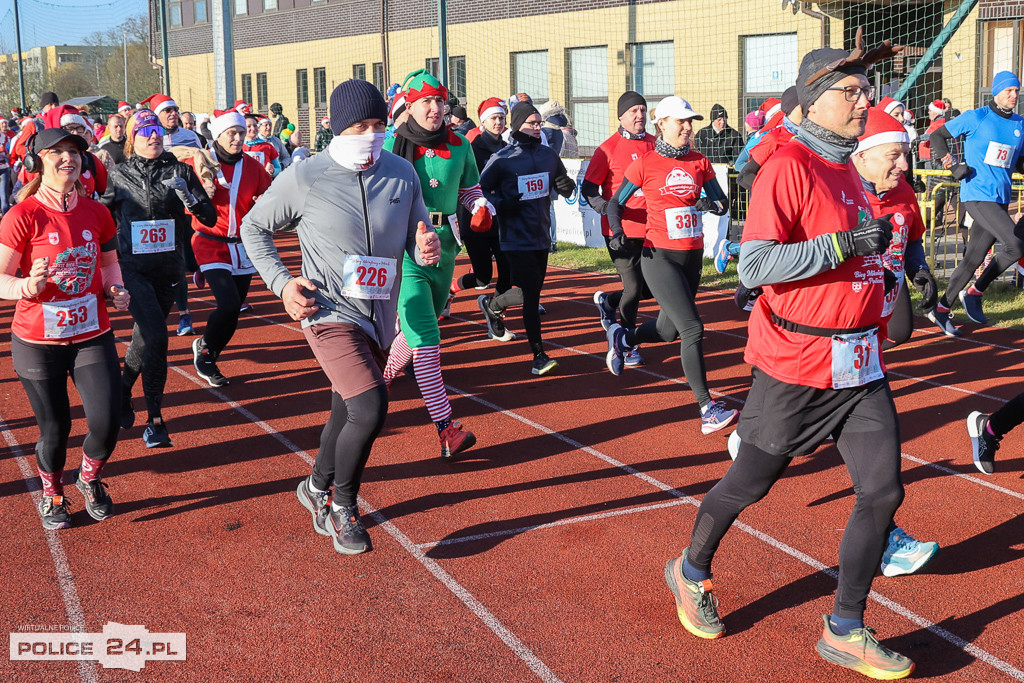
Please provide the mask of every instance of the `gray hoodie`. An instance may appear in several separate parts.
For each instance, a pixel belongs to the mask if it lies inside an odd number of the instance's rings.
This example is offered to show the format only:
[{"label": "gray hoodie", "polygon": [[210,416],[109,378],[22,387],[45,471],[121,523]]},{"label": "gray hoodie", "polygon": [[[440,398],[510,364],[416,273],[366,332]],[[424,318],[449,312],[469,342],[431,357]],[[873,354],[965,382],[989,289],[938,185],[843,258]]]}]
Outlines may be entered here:
[{"label": "gray hoodie", "polygon": [[[268,287],[280,298],[284,287],[294,276],[283,263],[274,244],[274,234],[295,222],[301,253],[301,273],[319,288],[313,294],[322,309],[302,322],[303,327],[321,323],[344,322],[357,324],[384,350],[393,342],[403,252],[422,264],[415,242],[415,234],[419,220],[431,225],[423,200],[420,182],[411,163],[385,150],[373,167],[358,173],[341,166],[327,153],[319,154],[300,164],[294,164],[282,172],[243,220],[240,231],[248,256]],[[390,300],[349,299],[342,295],[343,266],[347,254],[392,258],[397,260],[397,275],[392,284]]]}]

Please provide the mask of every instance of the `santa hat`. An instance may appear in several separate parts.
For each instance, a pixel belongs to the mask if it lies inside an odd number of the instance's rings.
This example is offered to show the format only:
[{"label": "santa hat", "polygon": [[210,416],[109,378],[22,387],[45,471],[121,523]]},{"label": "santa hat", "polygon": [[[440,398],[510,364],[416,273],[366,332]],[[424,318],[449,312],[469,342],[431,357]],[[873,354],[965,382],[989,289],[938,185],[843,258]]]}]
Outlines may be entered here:
[{"label": "santa hat", "polygon": [[330,118],[326,116],[324,118],[323,116],[320,122],[322,126],[324,124],[326,123],[329,124],[330,122]]},{"label": "santa hat", "polygon": [[64,105],[60,118],[60,128],[69,125],[79,125],[88,130],[92,127],[80,113],[78,109]]},{"label": "santa hat", "polygon": [[906,109],[905,105],[901,102],[894,99],[888,96],[882,98],[876,106],[882,109],[887,114],[891,116],[894,109],[898,107],[902,107]]},{"label": "santa hat", "polygon": [[862,152],[879,145],[890,143],[910,143],[909,136],[904,126],[890,115],[880,106],[876,106],[869,109],[864,133],[860,138],[854,153]]},{"label": "santa hat", "polygon": [[479,119],[481,123],[491,116],[498,114],[507,114],[505,103],[499,98],[493,97],[482,101],[478,108]]},{"label": "santa hat", "polygon": [[404,93],[400,91],[394,96],[388,116],[388,125],[394,125],[395,121],[405,110],[407,105],[405,95]]},{"label": "santa hat", "polygon": [[157,93],[147,98],[140,103],[140,108],[145,107],[151,109],[154,113],[158,114],[163,110],[172,107],[177,108],[178,106],[176,102],[168,96]]},{"label": "santa hat", "polygon": [[782,103],[780,99],[772,97],[767,99],[760,105],[759,109],[765,113],[765,119],[770,120],[777,113],[781,111]]},{"label": "santa hat", "polygon": [[244,115],[250,113],[250,105],[243,100],[240,99],[235,101],[234,108],[235,110]]},{"label": "santa hat", "polygon": [[944,102],[940,99],[936,99],[928,105],[928,111],[933,114],[940,115],[945,114],[946,110],[946,106]]},{"label": "santa hat", "polygon": [[224,132],[233,127],[239,127],[245,130],[246,126],[245,119],[241,113],[234,109],[223,110],[215,110],[213,119],[210,125],[211,134],[215,140]]},{"label": "santa hat", "polygon": [[125,111],[130,111],[132,108],[127,102],[123,101],[119,101],[118,106],[117,113],[121,113]]}]

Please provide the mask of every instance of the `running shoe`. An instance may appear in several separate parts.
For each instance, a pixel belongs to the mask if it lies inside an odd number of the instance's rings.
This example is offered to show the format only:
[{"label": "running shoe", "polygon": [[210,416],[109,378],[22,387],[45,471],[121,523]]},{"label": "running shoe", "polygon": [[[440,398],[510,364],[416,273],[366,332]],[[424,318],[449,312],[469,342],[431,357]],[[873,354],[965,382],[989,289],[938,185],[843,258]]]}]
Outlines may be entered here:
[{"label": "running shoe", "polygon": [[912,660],[883,646],[878,642],[873,629],[866,627],[853,629],[849,634],[844,636],[836,635],[830,628],[828,616],[824,616],[824,631],[816,647],[818,654],[829,662],[848,668],[873,679],[891,680],[905,678],[913,672],[915,666]]},{"label": "running shoe", "polygon": [[477,300],[478,306],[483,313],[488,330],[488,336],[492,339],[503,342],[514,340],[516,338],[515,334],[507,330],[504,325],[504,311],[494,312],[489,305],[494,298],[488,295],[480,295]]},{"label": "running shoe", "polygon": [[239,309],[239,313],[244,313],[253,311],[253,306],[249,303],[247,301],[243,301]]},{"label": "running shoe", "polygon": [[451,305],[455,297],[455,292],[450,290],[448,298],[446,304],[438,316],[438,320],[444,320],[449,318],[451,313]]},{"label": "running shoe", "polygon": [[551,372],[558,368],[558,363],[554,360],[548,357],[543,351],[535,355],[532,367],[532,374],[542,376]]},{"label": "running shoe", "polygon": [[192,318],[190,313],[186,312],[181,314],[180,313],[177,332],[177,336],[195,335],[195,332],[192,323]]},{"label": "running shoe", "polygon": [[730,240],[723,240],[718,249],[714,262],[715,269],[720,275],[725,273],[729,263],[732,259],[732,254],[728,251],[731,244]]},{"label": "running shoe", "polygon": [[988,320],[984,313],[982,303],[983,298],[981,294],[975,294],[971,293],[967,290],[961,290],[959,297],[968,318],[972,321],[981,325],[989,325]]},{"label": "running shoe", "polygon": [[888,539],[888,543],[881,562],[881,569],[884,576],[891,577],[902,575],[913,574],[927,564],[939,550],[938,544],[934,542],[919,542],[901,528],[897,527],[890,532]]},{"label": "running shoe", "polygon": [[220,372],[207,347],[203,337],[195,339],[192,345],[194,361],[194,366],[198,375],[207,381],[210,386],[215,387],[221,387],[229,384],[229,380]]},{"label": "running shoe", "polygon": [[473,446],[476,442],[475,434],[463,429],[461,423],[456,421],[451,423],[450,425],[440,432],[439,436],[441,445],[441,457],[447,460]]},{"label": "running shoe", "polygon": [[664,574],[665,580],[675,599],[678,619],[686,630],[695,636],[706,639],[715,639],[724,635],[725,627],[718,614],[718,601],[713,592],[713,585],[710,579],[698,583],[687,580],[681,572],[689,548],[683,550],[682,556],[669,560],[665,566]]},{"label": "running shoe", "polygon": [[728,409],[723,401],[712,401],[708,406],[701,418],[701,430],[703,434],[707,435],[727,427],[735,421],[740,416],[740,411],[735,409]]},{"label": "running shoe", "polygon": [[130,389],[122,388],[122,399],[120,417],[120,428],[127,430],[133,427],[135,420],[135,412],[132,403],[132,398]]},{"label": "running shoe", "polygon": [[201,289],[205,288],[206,284],[205,276],[201,270],[196,270],[193,274],[193,282],[197,289]]},{"label": "running shoe", "polygon": [[623,363],[624,367],[637,367],[645,365],[645,361],[639,352],[638,347],[634,347],[626,351]]},{"label": "running shoe", "polygon": [[538,304],[538,314],[541,315],[546,315],[547,312],[543,305]]},{"label": "running shoe", "polygon": [[734,460],[737,458],[741,443],[741,439],[738,433],[738,430],[734,430],[728,437],[727,445],[727,449],[731,459]]},{"label": "running shoe", "polygon": [[734,300],[737,306],[741,309],[748,312],[752,310],[757,299],[761,295],[763,290],[760,288],[754,288],[752,289],[745,287],[741,282],[738,286],[734,296]]},{"label": "running shoe", "polygon": [[608,345],[608,350],[606,354],[606,366],[613,375],[618,376],[621,374],[624,364],[624,356],[626,349],[624,338],[625,330],[617,323],[613,323],[609,328],[606,334]]},{"label": "running shoe", "polygon": [[976,467],[983,474],[990,475],[994,474],[994,460],[1001,438],[989,432],[988,427],[989,415],[974,410],[967,418],[967,429],[972,442],[973,460]]},{"label": "running shoe", "polygon": [[162,418],[153,418],[148,422],[143,434],[143,439],[147,448],[164,447],[172,447],[173,445],[168,433],[166,426]]},{"label": "running shoe", "polygon": [[312,515],[313,528],[319,535],[332,536],[331,532],[327,526],[327,518],[330,513],[330,506],[328,501],[329,491],[316,492],[311,489],[311,475],[298,483],[297,496],[299,501]]},{"label": "running shoe", "polygon": [[945,335],[951,337],[956,337],[961,336],[960,330],[954,326],[950,318],[950,309],[938,304],[936,308],[926,314],[927,318],[938,326]]},{"label": "running shoe", "polygon": [[85,482],[81,477],[80,469],[76,477],[76,485],[83,495],[87,513],[94,519],[100,521],[105,520],[113,514],[114,508],[112,500],[106,490],[107,484],[99,478],[91,482]]},{"label": "running shoe", "polygon": [[615,309],[609,306],[607,294],[602,290],[597,290],[593,296],[593,300],[598,309],[602,328],[607,332],[611,325],[616,323]]},{"label": "running shoe", "polygon": [[337,511],[332,504],[329,508],[327,518],[329,522],[329,530],[335,549],[340,553],[350,555],[363,553],[372,549],[370,537],[361,522],[358,511],[356,506],[340,506]]},{"label": "running shoe", "polygon": [[39,504],[39,512],[44,529],[52,530],[69,528],[71,525],[71,518],[68,507],[68,501],[61,495],[54,496],[44,496]]}]

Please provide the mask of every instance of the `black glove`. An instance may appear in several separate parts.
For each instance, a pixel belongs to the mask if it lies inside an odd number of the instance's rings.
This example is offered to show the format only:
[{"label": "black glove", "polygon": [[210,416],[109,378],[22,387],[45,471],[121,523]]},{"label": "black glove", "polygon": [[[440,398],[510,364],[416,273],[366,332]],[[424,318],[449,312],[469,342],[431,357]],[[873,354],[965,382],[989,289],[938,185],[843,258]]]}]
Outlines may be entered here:
[{"label": "black glove", "polygon": [[913,176],[912,188],[916,194],[924,194],[927,190],[927,185],[917,176]]},{"label": "black glove", "polygon": [[959,181],[973,174],[975,170],[963,162],[954,166],[951,170],[953,179]]},{"label": "black glove", "polygon": [[555,177],[554,184],[554,188],[558,194],[566,198],[572,195],[576,188],[574,181],[566,175]]},{"label": "black glove", "polygon": [[937,284],[933,276],[927,268],[922,268],[913,275],[912,281],[914,285],[922,295],[922,301],[918,307],[920,311],[927,312],[933,310],[936,306],[938,301],[937,288]]},{"label": "black glove", "polygon": [[728,211],[728,205],[705,196],[706,197],[699,197],[695,204],[695,208],[701,212],[710,212],[717,216],[722,216]]},{"label": "black glove", "polygon": [[884,290],[886,295],[890,294],[898,285],[898,279],[894,273],[887,268],[883,268]]},{"label": "black glove", "polygon": [[614,233],[610,239],[608,245],[609,250],[618,252],[621,251],[625,251],[627,240],[628,239],[624,233]]},{"label": "black glove", "polygon": [[889,220],[892,214],[879,218],[870,219],[850,230],[833,233],[840,258],[844,261],[854,256],[880,255],[886,251],[892,239],[892,226]]},{"label": "black glove", "polygon": [[518,212],[520,208],[520,204],[522,197],[522,193],[517,193],[514,195],[500,200],[499,204],[496,208],[499,214],[513,214]]}]

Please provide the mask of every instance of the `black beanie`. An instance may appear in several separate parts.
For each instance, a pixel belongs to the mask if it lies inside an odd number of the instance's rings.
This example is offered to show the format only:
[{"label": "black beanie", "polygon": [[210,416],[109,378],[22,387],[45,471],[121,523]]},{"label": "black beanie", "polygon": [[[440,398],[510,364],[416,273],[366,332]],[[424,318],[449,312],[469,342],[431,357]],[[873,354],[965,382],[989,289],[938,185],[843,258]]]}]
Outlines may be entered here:
[{"label": "black beanie", "polygon": [[451,108],[451,115],[462,120],[467,120],[469,117],[465,107],[457,105]]},{"label": "black beanie", "polygon": [[518,132],[526,120],[533,114],[539,114],[538,110],[528,102],[519,102],[512,109],[510,117],[510,128],[513,133]]},{"label": "black beanie", "polygon": [[617,117],[621,117],[627,111],[631,108],[638,105],[647,106],[647,101],[642,95],[634,91],[626,91],[619,97],[617,105]]},{"label": "black beanie", "polygon": [[791,86],[783,92],[781,99],[781,107],[784,114],[789,115],[799,104],[796,86]]},{"label": "black beanie", "polygon": [[796,85],[798,100],[806,113],[810,107],[826,90],[845,78],[852,75],[866,75],[866,67],[859,65],[845,65],[827,73],[817,79],[812,83],[808,83],[809,79],[832,63],[837,62],[850,56],[849,52],[836,48],[820,48],[807,53],[802,60],[798,74]]},{"label": "black beanie", "polygon": [[339,84],[333,91],[330,97],[330,120],[332,132],[337,135],[355,123],[366,119],[377,118],[387,121],[388,117],[388,107],[380,91],[372,84],[364,80],[356,79],[350,79]]},{"label": "black beanie", "polygon": [[713,121],[718,118],[728,118],[727,111],[722,105],[715,103],[711,109],[710,114],[710,119]]},{"label": "black beanie", "polygon": [[40,108],[44,107],[48,105],[55,105],[59,104],[59,100],[57,94],[49,91],[42,94],[41,99]]}]

